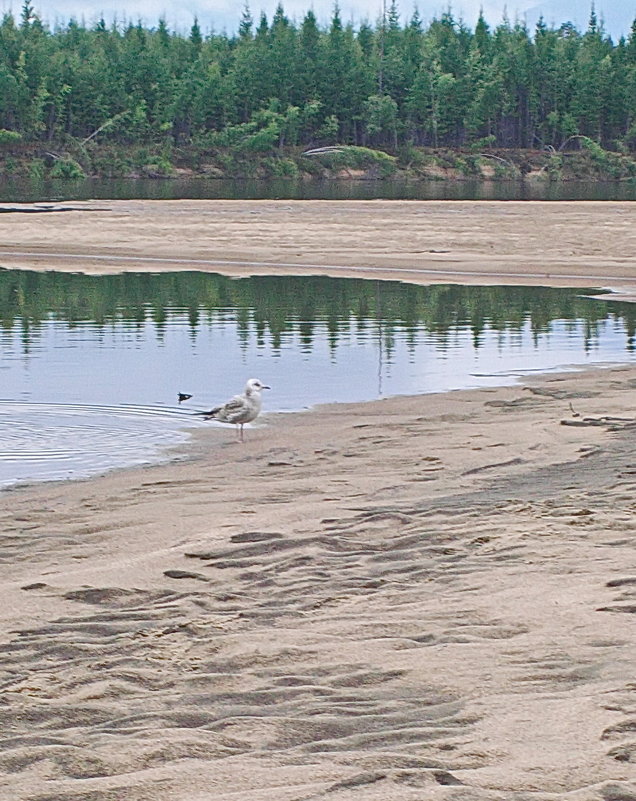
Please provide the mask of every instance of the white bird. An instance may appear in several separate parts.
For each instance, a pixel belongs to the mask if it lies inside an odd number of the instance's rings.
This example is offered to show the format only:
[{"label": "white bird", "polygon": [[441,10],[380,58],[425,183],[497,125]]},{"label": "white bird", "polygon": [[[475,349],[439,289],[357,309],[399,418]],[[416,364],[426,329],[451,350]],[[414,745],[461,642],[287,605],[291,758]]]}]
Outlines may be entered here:
[{"label": "white bird", "polygon": [[243,425],[254,420],[260,414],[262,404],[261,393],[262,389],[272,389],[258,379],[252,378],[247,381],[244,393],[233,397],[224,404],[208,411],[199,413],[209,419],[215,419],[219,421],[236,425],[237,440],[243,442]]}]

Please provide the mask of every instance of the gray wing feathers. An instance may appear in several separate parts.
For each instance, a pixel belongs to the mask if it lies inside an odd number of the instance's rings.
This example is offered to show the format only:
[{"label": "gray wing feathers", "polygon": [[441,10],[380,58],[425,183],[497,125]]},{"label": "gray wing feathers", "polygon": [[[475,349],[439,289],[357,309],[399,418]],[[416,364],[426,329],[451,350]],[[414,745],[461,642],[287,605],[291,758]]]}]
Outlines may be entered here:
[{"label": "gray wing feathers", "polygon": [[220,408],[225,412],[231,412],[240,410],[246,408],[248,404],[243,396],[236,396],[227,402]]},{"label": "gray wing feathers", "polygon": [[214,418],[222,422],[233,423],[239,424],[252,421],[258,414],[259,408],[259,404],[250,401],[243,396],[236,396],[221,406],[215,408],[204,414],[207,417]]},{"label": "gray wing feathers", "polygon": [[235,396],[225,403],[206,412],[200,412],[204,417],[216,419],[221,422],[230,423],[239,425],[253,421],[259,414],[261,407],[261,402],[260,393],[248,393]]}]

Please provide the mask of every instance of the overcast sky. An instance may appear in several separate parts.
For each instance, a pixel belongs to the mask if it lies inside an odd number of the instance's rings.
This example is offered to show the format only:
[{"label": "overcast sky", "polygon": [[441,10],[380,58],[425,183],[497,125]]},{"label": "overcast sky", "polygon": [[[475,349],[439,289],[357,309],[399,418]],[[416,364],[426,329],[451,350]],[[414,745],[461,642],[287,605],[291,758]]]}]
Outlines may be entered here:
[{"label": "overcast sky", "polygon": [[[139,20],[151,28],[162,15],[171,29],[183,32],[188,30],[195,15],[204,31],[226,31],[231,34],[236,31],[243,7],[243,0],[31,0],[39,16],[49,24],[66,23],[71,17],[91,23],[103,15],[108,23],[115,19]],[[399,4],[400,11],[409,18],[416,4],[425,22],[451,7],[455,16],[460,17],[472,28],[478,17],[480,6],[490,24],[498,24],[506,7],[510,20],[525,17],[532,26],[541,12],[548,23],[574,22],[579,28],[584,28],[589,18],[590,3],[584,0],[476,0],[411,0],[403,0]],[[636,0],[596,0],[597,13],[604,18],[608,32],[616,38],[622,34],[628,34],[631,23],[636,15]],[[375,20],[381,11],[383,0],[340,0],[341,15],[345,21]],[[329,21],[334,3],[329,0],[287,0],[282,3],[287,15],[300,21],[308,8],[312,7],[323,25]],[[252,14],[256,19],[263,10],[270,19],[278,0],[250,0]],[[22,0],[0,0],[0,9],[19,15]]]}]

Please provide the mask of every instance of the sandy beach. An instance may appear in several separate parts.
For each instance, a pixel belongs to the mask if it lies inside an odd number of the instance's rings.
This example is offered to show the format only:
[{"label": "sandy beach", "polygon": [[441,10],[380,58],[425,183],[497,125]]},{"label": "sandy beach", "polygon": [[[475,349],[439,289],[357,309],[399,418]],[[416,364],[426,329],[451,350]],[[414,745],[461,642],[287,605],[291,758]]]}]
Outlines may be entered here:
[{"label": "sandy beach", "polygon": [[[526,385],[325,406],[302,414],[264,415],[237,446],[229,429],[196,430],[181,460],[167,466],[121,471],[87,481],[37,485],[0,493],[0,799],[8,801],[484,801],[636,801],[636,682],[634,515],[636,507],[636,364],[539,377]],[[90,201],[69,212],[3,215],[0,266],[101,272],[125,269],[201,269],[232,274],[320,272],[415,281],[610,286],[630,295],[636,285],[636,212],[630,203],[448,203],[197,201]]]}]

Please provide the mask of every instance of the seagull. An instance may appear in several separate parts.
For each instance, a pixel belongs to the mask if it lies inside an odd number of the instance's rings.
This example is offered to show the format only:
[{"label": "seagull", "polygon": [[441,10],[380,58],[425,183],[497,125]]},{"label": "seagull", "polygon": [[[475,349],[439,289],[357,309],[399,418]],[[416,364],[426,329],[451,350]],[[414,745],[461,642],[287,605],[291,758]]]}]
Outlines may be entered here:
[{"label": "seagull", "polygon": [[179,392],[177,398],[178,396],[178,402],[179,404],[192,398],[192,395],[190,394]]},{"label": "seagull", "polygon": [[235,424],[238,441],[243,442],[243,425],[256,419],[261,410],[261,390],[272,388],[264,384],[258,379],[252,378],[248,380],[243,394],[235,396],[225,403],[206,412],[198,412],[208,419],[215,419],[221,422]]}]

